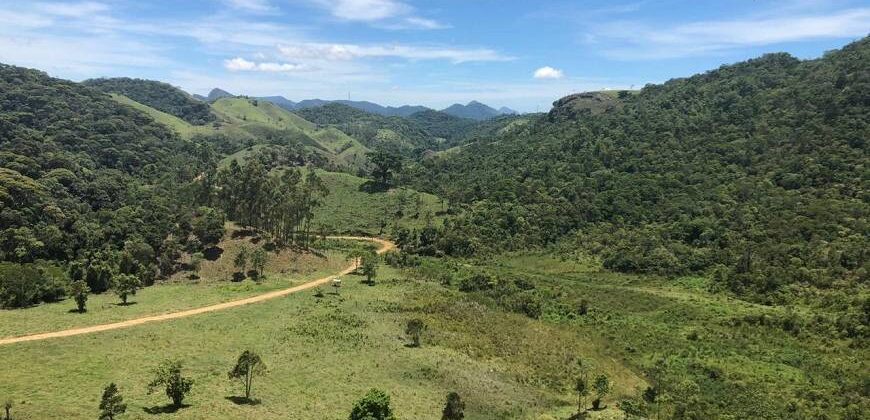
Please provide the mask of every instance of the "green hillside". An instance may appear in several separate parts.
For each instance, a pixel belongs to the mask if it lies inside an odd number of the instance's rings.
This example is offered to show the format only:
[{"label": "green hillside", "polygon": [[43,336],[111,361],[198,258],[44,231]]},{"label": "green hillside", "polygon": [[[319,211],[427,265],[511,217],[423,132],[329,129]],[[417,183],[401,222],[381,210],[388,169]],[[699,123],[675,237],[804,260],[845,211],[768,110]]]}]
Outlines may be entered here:
[{"label": "green hillside", "polygon": [[[368,149],[355,139],[334,128],[319,129],[312,123],[269,102],[239,97],[221,98],[212,104],[213,113],[217,116],[217,120],[207,125],[193,125],[179,118],[160,111],[119,94],[111,94],[113,100],[146,113],[156,121],[176,131],[181,137],[189,139],[198,136],[208,139],[220,150],[235,157],[244,158],[268,144],[291,148],[296,155],[306,155],[305,162],[335,170],[343,170],[355,173],[366,166]],[[300,145],[306,152],[295,151],[296,145]]]},{"label": "green hillside", "polygon": [[315,223],[334,232],[375,235],[391,232],[397,227],[403,227],[411,229],[421,229],[428,224],[439,225],[443,219],[442,212],[447,204],[434,195],[418,192],[404,187],[383,192],[364,192],[363,184],[368,180],[349,174],[323,171],[318,169],[317,173],[324,182],[329,191],[315,219]]},{"label": "green hillside", "polygon": [[82,84],[106,93],[113,93],[123,95],[135,101],[160,111],[177,117],[193,125],[200,125],[207,124],[215,120],[215,116],[211,112],[208,104],[195,99],[185,92],[168,84],[156,81],[126,78],[103,78],[86,80]]},{"label": "green hillside", "polygon": [[304,131],[314,130],[315,126],[301,117],[271,103],[267,101],[238,97],[222,98],[216,101],[211,105],[214,112],[226,122],[235,125],[243,125],[251,123],[260,123],[278,129],[298,129]]}]

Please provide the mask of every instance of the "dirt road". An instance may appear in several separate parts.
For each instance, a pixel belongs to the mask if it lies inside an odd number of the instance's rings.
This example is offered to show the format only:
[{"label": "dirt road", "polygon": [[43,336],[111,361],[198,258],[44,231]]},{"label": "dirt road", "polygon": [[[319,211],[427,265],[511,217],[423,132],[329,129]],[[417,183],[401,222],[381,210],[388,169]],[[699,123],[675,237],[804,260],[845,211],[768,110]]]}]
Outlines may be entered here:
[{"label": "dirt road", "polygon": [[[23,342],[65,337],[126,328],[148,323],[182,318],[209,312],[218,311],[269,300],[309,289],[329,283],[333,277],[349,274],[357,268],[358,264],[354,263],[340,272],[296,286],[242,299],[181,311],[132,319],[124,321],[85,327],[81,327],[52,332],[5,338],[0,339],[0,345],[5,345]],[[395,248],[395,244],[389,241],[377,238],[344,236],[333,236],[332,239],[364,240],[377,243],[382,246],[376,251],[380,254]]]}]

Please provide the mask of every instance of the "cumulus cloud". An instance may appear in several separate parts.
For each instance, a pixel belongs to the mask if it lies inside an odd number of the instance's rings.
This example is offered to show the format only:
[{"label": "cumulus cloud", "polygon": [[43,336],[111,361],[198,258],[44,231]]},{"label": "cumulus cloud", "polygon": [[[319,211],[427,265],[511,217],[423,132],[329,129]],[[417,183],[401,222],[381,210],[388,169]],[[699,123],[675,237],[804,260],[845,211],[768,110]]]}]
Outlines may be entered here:
[{"label": "cumulus cloud", "polygon": [[308,59],[333,61],[340,60],[350,60],[360,58],[401,58],[413,60],[447,60],[455,63],[511,60],[513,58],[504,56],[493,50],[483,48],[473,49],[447,48],[427,46],[395,45],[366,45],[319,43],[304,43],[306,44],[282,45],[278,47],[280,53],[285,57],[292,60]]},{"label": "cumulus cloud", "polygon": [[282,72],[294,72],[308,70],[308,67],[302,64],[268,62],[253,62],[240,57],[235,58],[224,61],[224,67],[231,71],[253,71],[279,73]]},{"label": "cumulus cloud", "polygon": [[561,79],[564,77],[564,73],[562,70],[553,68],[554,67],[546,66],[537,69],[532,76],[536,79]]}]

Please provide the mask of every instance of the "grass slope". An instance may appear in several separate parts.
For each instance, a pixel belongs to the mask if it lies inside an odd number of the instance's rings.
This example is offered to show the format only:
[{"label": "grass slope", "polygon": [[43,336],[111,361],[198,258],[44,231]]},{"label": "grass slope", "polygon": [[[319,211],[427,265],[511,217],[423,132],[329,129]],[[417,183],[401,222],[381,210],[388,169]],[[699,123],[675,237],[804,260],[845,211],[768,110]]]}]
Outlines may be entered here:
[{"label": "grass slope", "polygon": [[[0,374],[3,392],[16,402],[12,412],[25,418],[84,418],[96,416],[102,386],[116,381],[129,406],[124,419],[176,418],[345,419],[354,401],[374,386],[390,393],[393,407],[399,418],[438,419],[446,393],[457,390],[467,403],[466,417],[476,419],[532,418],[563,418],[575,407],[571,392],[546,388],[540,380],[560,371],[561,354],[548,347],[548,342],[576,343],[583,349],[595,347],[568,330],[483,307],[433,283],[400,280],[400,273],[382,267],[381,280],[375,287],[363,285],[358,276],[347,276],[339,295],[328,293],[321,299],[306,293],[222,312],[104,333],[0,347],[0,358],[8,365]],[[146,394],[152,368],[165,358],[180,358],[195,384],[185,407],[175,413],[153,415],[169,402],[162,393]],[[268,367],[268,374],[254,381],[254,397],[262,401],[256,405],[236,405],[230,398],[241,394],[239,383],[228,381],[226,373],[244,348],[260,353]],[[421,348],[408,348],[402,334],[406,319],[422,317],[429,326]],[[638,378],[616,362],[607,364],[615,377]]]},{"label": "grass slope", "polygon": [[426,226],[428,216],[433,223],[440,224],[443,218],[438,214],[446,207],[437,196],[404,188],[381,192],[365,192],[361,186],[368,180],[348,174],[324,171],[317,169],[317,173],[323,180],[330,192],[317,212],[314,223],[331,231],[342,233],[361,233],[375,235],[389,231],[396,225],[411,228],[421,228]]},{"label": "grass slope", "polygon": [[[206,135],[224,133],[237,138],[248,139],[255,141],[266,136],[275,131],[290,132],[308,149],[322,156],[334,167],[355,170],[364,166],[367,162],[366,155],[370,150],[358,141],[335,128],[318,129],[316,125],[299,116],[269,102],[245,98],[221,98],[212,104],[212,110],[218,117],[218,123],[200,126],[192,125],[182,119],[137,102],[122,95],[110,94],[114,100],[144,112],[158,122],[171,128],[184,138],[190,138],[197,134]],[[263,145],[259,144],[239,151],[225,159],[226,164],[233,159],[244,160]]]},{"label": "grass slope", "polygon": [[193,281],[187,277],[191,272],[181,272],[166,282],[142,289],[129,300],[135,304],[124,306],[119,305],[120,301],[112,292],[89,296],[86,314],[69,313],[76,306],[72,299],[52,304],[45,304],[17,310],[0,311],[0,337],[10,337],[120,321],[150,315],[172,312],[234,300],[267,292],[286,288],[342,270],[348,265],[343,252],[331,250],[324,251],[319,255],[313,253],[284,250],[277,254],[270,252],[266,270],[266,279],[260,283],[250,281],[232,282],[233,260],[242,246],[255,247],[250,238],[236,239],[227,238],[219,245],[223,252],[216,261],[204,261],[200,272],[202,279]]}]

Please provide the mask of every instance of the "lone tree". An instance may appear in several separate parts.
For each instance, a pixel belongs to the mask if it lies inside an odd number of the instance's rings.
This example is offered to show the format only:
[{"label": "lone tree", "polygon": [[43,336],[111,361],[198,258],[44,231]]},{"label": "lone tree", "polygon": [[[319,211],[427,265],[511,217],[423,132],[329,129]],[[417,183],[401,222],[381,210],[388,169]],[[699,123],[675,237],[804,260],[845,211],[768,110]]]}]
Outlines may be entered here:
[{"label": "lone tree", "polygon": [[126,412],[127,406],[123,401],[123,397],[121,396],[115,383],[111,383],[104,389],[99,407],[101,411],[99,420],[114,420],[116,416],[120,415]]},{"label": "lone tree", "polygon": [[408,321],[407,322],[405,330],[405,334],[409,337],[412,342],[413,347],[420,347],[420,339],[422,334],[426,329],[426,324],[421,320],[416,318]]},{"label": "lone tree", "polygon": [[349,420],[396,420],[390,407],[390,397],[383,391],[376,389],[371,389],[363,398],[356,402],[349,417]]},{"label": "lone tree", "polygon": [[263,274],[267,260],[267,256],[266,252],[261,248],[256,248],[252,253],[250,260],[252,268],[256,275],[257,279],[262,278]]},{"label": "lone tree", "polygon": [[190,261],[190,267],[193,272],[194,278],[199,278],[199,273],[202,267],[202,263],[205,258],[204,254],[200,252],[195,252],[197,253],[192,254]]},{"label": "lone tree", "polygon": [[465,404],[456,392],[450,392],[447,396],[446,404],[442,412],[442,420],[459,420],[464,419],[464,414]]},{"label": "lone tree", "polygon": [[78,312],[82,313],[86,312],[86,305],[88,298],[88,296],[91,290],[88,285],[84,280],[79,280],[71,283],[69,292],[74,299],[76,303]]},{"label": "lone tree", "polygon": [[601,401],[604,397],[610,393],[611,389],[611,385],[607,375],[601,374],[596,377],[594,384],[594,387],[596,395],[596,399],[593,402],[593,408],[597,410],[597,409],[601,408]]},{"label": "lone tree", "polygon": [[347,255],[347,260],[354,260],[358,262],[358,271],[366,277],[366,281],[369,285],[374,284],[374,278],[376,277],[379,258],[375,252],[357,250]]},{"label": "lone tree", "polygon": [[578,398],[578,412],[583,412],[585,409],[586,398],[590,392],[589,385],[588,376],[586,372],[581,372],[576,379],[575,388]]},{"label": "lone tree", "polygon": [[128,302],[128,297],[131,295],[135,295],[138,289],[142,287],[142,282],[137,276],[130,274],[121,274],[114,277],[113,281],[115,294],[122,300],[122,304],[126,305]]},{"label": "lone tree", "polygon": [[374,285],[374,279],[377,274],[378,262],[379,258],[374,252],[370,252],[363,255],[360,261],[360,269],[362,273],[366,278],[367,284]]},{"label": "lone tree", "polygon": [[372,176],[377,185],[383,188],[390,186],[395,175],[401,171],[402,167],[402,162],[400,156],[385,151],[368,152],[367,156],[373,165]]},{"label": "lone tree", "polygon": [[239,252],[235,257],[233,262],[234,266],[244,274],[248,263],[248,247],[242,247]]},{"label": "lone tree", "polygon": [[229,379],[239,379],[243,384],[245,392],[245,399],[251,401],[250,394],[251,396],[252,383],[255,376],[263,375],[266,371],[266,367],[259,355],[246,349],[239,357],[233,369],[228,374]]},{"label": "lone tree", "polygon": [[155,371],[155,377],[148,386],[148,393],[150,394],[162,387],[167,397],[171,398],[173,407],[180,407],[187,393],[189,393],[193,385],[193,381],[182,376],[182,365],[180,361],[165,360]]}]

